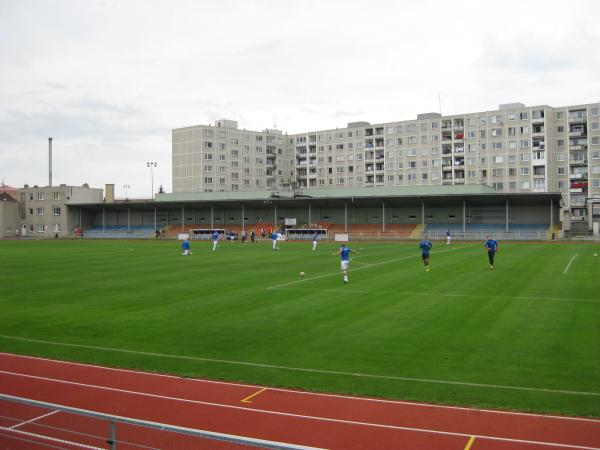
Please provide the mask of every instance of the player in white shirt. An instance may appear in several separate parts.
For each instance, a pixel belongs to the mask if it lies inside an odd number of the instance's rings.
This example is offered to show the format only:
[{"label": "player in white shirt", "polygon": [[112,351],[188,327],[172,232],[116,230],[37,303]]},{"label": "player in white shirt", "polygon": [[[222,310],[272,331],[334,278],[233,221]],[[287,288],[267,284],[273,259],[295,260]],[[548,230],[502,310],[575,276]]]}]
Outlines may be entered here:
[{"label": "player in white shirt", "polygon": [[314,251],[316,250],[318,241],[318,237],[317,233],[314,233],[313,237],[313,241],[312,250]]}]

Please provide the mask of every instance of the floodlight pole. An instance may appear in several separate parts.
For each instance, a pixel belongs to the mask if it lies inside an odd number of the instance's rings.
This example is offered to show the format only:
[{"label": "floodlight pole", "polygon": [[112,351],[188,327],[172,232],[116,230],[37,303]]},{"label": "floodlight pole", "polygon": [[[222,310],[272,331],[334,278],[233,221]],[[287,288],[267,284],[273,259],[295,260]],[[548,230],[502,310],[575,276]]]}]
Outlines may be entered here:
[{"label": "floodlight pole", "polygon": [[386,231],[385,224],[385,203],[386,202],[382,201],[382,232],[384,232]]},{"label": "floodlight pole", "polygon": [[242,231],[245,231],[245,208],[243,204],[242,207]]},{"label": "floodlight pole", "polygon": [[154,199],[153,177],[153,168],[157,167],[157,162],[151,162],[147,161],[146,163],[147,165],[151,170],[151,199]]},{"label": "floodlight pole", "polygon": [[211,230],[214,229],[214,207],[211,203]]},{"label": "floodlight pole", "polygon": [[463,199],[463,210],[462,219],[463,225],[463,237],[466,230],[466,202],[464,198]]}]

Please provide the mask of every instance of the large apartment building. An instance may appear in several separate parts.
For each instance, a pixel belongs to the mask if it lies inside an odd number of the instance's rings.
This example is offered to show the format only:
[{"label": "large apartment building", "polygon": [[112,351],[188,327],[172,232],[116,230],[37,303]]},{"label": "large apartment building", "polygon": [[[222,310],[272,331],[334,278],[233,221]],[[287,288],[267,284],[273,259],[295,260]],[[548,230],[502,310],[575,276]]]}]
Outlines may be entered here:
[{"label": "large apartment building", "polygon": [[497,110],[445,116],[435,113],[421,114],[414,120],[374,124],[363,122],[348,123],[347,127],[288,135],[277,130],[251,131],[238,129],[236,121],[220,120],[213,126],[201,125],[173,130],[173,192],[185,192],[274,189],[289,185],[308,190],[312,188],[477,184],[489,185],[499,192],[561,192],[563,196],[565,221],[587,221],[592,212],[590,198],[600,198],[600,103],[560,107],[540,106],[528,107],[521,103],[501,104]]}]

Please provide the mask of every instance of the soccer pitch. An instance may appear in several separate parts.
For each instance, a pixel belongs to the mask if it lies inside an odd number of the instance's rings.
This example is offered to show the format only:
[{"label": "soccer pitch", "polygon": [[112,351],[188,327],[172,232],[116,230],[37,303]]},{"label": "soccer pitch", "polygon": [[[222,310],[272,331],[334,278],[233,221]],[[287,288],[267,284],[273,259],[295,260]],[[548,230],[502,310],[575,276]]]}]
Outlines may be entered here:
[{"label": "soccer pitch", "polygon": [[314,252],[309,242],[280,243],[280,251],[272,251],[270,242],[251,244],[222,242],[213,254],[210,242],[192,242],[193,256],[182,257],[178,241],[61,241],[0,241],[0,351],[200,377],[306,389],[440,403],[581,415],[600,416],[600,256],[600,246],[593,244],[500,243],[495,270],[490,271],[483,243],[433,243],[429,272],[425,273],[416,242],[359,242],[349,245],[361,253],[350,261],[350,283],[343,284],[336,244],[322,242]]}]

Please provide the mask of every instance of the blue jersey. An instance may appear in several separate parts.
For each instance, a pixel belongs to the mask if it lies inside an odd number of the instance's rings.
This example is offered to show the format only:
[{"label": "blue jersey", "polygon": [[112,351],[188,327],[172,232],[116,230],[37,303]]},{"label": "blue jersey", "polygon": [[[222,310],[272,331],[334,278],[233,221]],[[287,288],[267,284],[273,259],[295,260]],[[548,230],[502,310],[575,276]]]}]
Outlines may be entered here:
[{"label": "blue jersey", "polygon": [[419,247],[422,251],[422,254],[427,255],[429,254],[429,252],[433,245],[432,242],[426,239],[427,240],[423,240],[419,245]]},{"label": "blue jersey", "polygon": [[185,250],[189,250],[190,248],[190,244],[188,240],[184,240],[182,244],[182,249]]},{"label": "blue jersey", "polygon": [[498,244],[496,240],[494,239],[488,239],[484,244],[486,248],[487,248],[489,252],[496,252],[498,248]]},{"label": "blue jersey", "polygon": [[340,249],[341,260],[344,261],[349,261],[349,257],[351,249],[348,247],[344,247]]},{"label": "blue jersey", "polygon": [[219,239],[219,233],[216,231],[215,230],[212,234],[212,240],[214,241],[218,241]]},{"label": "blue jersey", "polygon": [[277,232],[273,232],[272,237],[271,235],[272,240],[277,240],[279,235]]}]

